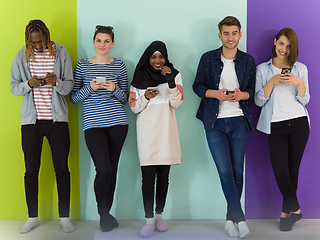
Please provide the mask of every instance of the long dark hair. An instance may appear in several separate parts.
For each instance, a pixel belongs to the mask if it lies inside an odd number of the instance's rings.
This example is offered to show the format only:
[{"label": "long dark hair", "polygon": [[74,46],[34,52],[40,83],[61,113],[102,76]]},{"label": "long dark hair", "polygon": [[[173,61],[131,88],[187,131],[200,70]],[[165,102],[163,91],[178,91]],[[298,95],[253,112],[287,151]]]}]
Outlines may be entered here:
[{"label": "long dark hair", "polygon": [[[289,28],[282,28],[275,37],[276,41],[282,36],[286,36],[288,39],[290,43],[290,54],[288,58],[289,62],[289,66],[292,67],[297,60],[298,56],[298,40],[296,34],[293,29]],[[273,45],[272,50],[272,54],[274,58],[278,56],[277,55],[275,49],[275,45]]]}]

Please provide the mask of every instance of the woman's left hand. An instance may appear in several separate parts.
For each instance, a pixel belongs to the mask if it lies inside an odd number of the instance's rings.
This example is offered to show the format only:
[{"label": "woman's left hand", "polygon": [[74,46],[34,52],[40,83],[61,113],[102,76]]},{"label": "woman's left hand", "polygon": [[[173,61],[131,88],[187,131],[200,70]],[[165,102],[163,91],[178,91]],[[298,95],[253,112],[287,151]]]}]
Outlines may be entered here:
[{"label": "woman's left hand", "polygon": [[170,68],[166,66],[163,66],[161,70],[161,72],[163,75],[170,74],[172,73],[170,72],[172,72]]},{"label": "woman's left hand", "polygon": [[286,73],[288,74],[281,74],[283,75],[279,77],[283,79],[282,80],[285,86],[288,85],[297,85],[298,90],[298,94],[301,98],[304,97],[304,96],[306,92],[306,87],[303,81],[303,79],[290,73]]},{"label": "woman's left hand", "polygon": [[301,78],[290,73],[285,73],[287,74],[282,74],[281,73],[280,78],[284,84],[285,85],[290,85],[294,84],[295,85],[299,85],[304,84],[302,78]]},{"label": "woman's left hand", "polygon": [[111,81],[105,81],[107,82],[103,83],[103,88],[104,88],[112,92],[114,92],[116,87],[116,85]]}]

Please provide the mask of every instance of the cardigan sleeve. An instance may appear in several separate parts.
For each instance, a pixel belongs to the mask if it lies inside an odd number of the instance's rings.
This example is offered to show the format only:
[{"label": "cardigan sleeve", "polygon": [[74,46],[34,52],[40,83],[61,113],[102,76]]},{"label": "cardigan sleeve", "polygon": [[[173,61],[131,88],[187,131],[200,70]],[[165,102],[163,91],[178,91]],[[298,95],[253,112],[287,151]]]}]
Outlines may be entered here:
[{"label": "cardigan sleeve", "polygon": [[26,73],[28,71],[24,71],[23,65],[27,63],[24,63],[25,59],[23,57],[22,50],[20,50],[15,56],[12,63],[10,74],[10,79],[11,91],[13,95],[18,96],[24,95],[31,91],[32,89],[28,84],[28,77]]},{"label": "cardigan sleeve", "polygon": [[54,90],[58,92],[59,94],[64,96],[70,93],[73,88],[74,84],[73,73],[72,68],[72,64],[70,56],[66,48],[65,47],[61,47],[60,51],[56,53],[59,54],[60,59],[59,64],[60,69],[56,72],[60,74],[60,76],[57,76],[57,83],[58,83],[54,88]]}]

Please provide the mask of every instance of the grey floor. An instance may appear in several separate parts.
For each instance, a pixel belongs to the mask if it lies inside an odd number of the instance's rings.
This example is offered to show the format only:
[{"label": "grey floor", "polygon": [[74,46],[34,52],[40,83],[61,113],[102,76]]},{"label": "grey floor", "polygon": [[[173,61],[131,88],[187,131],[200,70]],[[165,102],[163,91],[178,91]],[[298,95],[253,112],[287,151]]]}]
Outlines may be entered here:
[{"label": "grey floor", "polygon": [[[40,221],[40,226],[34,229],[30,232],[26,234],[21,234],[17,231],[24,223],[24,221],[2,221],[0,223],[0,240],[90,240],[100,240],[104,239],[113,240],[127,240],[140,239],[139,232],[145,221],[137,220],[125,220],[119,221],[120,226],[111,232],[105,233],[101,232],[98,221],[72,221],[76,228],[76,231],[72,233],[64,233],[60,227],[59,221]],[[171,240],[191,240],[195,239],[204,240],[208,239],[213,240],[236,239],[229,237],[224,229],[225,220],[167,220],[169,231],[160,233],[155,231],[151,239]],[[280,232],[278,229],[278,220],[248,220],[247,223],[251,232],[244,238],[250,240],[320,240],[320,219],[303,219],[295,224],[292,231],[288,232]]]}]

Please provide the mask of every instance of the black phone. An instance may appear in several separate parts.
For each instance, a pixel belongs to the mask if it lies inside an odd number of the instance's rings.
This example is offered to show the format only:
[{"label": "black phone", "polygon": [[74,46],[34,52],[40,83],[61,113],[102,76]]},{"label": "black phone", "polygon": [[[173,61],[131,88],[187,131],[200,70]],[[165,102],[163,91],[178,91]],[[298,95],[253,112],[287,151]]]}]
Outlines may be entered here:
[{"label": "black phone", "polygon": [[291,73],[292,68],[282,68],[281,73],[282,74]]},{"label": "black phone", "polygon": [[235,91],[226,91],[227,96],[228,95],[232,93],[235,93]]}]

